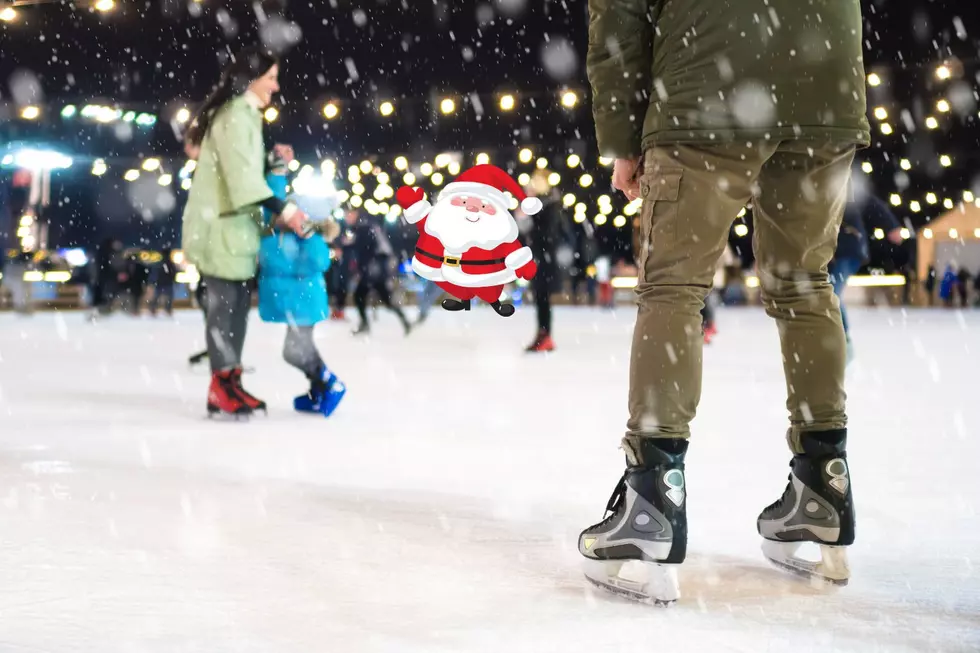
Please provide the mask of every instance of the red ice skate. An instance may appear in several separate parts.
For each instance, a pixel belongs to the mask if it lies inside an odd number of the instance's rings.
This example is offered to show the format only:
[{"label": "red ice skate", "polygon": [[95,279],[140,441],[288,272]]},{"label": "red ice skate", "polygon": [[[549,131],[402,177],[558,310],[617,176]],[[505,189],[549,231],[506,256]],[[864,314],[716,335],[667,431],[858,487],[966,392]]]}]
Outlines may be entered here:
[{"label": "red ice skate", "polygon": [[213,373],[208,393],[207,408],[209,416],[222,415],[240,417],[247,417],[253,412],[238,394],[231,371]]}]

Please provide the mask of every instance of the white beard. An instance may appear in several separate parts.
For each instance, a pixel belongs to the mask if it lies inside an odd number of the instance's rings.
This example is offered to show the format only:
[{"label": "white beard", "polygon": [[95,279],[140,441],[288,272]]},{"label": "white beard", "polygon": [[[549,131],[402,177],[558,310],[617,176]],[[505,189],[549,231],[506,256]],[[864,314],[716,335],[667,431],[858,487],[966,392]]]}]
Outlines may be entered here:
[{"label": "white beard", "polygon": [[[490,250],[502,244],[514,241],[518,235],[518,227],[514,217],[508,212],[499,209],[494,216],[483,213],[474,214],[461,207],[452,206],[448,201],[437,202],[426,218],[425,232],[439,240],[447,251],[454,254],[461,254],[473,247]],[[474,223],[467,220],[475,215],[479,216],[479,221]]]}]

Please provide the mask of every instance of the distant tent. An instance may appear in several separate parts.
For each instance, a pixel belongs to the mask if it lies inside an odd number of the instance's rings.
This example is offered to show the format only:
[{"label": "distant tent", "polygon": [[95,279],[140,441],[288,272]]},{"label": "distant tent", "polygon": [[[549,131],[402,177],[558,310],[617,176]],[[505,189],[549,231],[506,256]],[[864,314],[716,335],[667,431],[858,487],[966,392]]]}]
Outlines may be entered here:
[{"label": "distant tent", "polygon": [[965,266],[975,278],[980,268],[980,207],[975,203],[962,202],[957,207],[933,220],[917,232],[918,278],[925,279],[930,266],[934,266],[940,277],[948,264],[953,264],[957,272]]}]

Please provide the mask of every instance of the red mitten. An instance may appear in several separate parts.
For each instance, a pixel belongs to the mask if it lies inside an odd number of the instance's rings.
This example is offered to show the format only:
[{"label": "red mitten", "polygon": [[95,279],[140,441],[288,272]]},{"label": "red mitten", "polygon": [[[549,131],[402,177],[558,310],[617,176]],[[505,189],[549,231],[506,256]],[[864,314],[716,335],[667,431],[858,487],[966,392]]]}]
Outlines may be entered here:
[{"label": "red mitten", "polygon": [[516,270],[516,274],[520,279],[530,280],[536,275],[537,269],[536,263],[532,260]]},{"label": "red mitten", "polygon": [[396,199],[398,203],[403,209],[407,209],[424,199],[424,191],[419,188],[415,188],[407,186],[401,186],[396,193]]}]

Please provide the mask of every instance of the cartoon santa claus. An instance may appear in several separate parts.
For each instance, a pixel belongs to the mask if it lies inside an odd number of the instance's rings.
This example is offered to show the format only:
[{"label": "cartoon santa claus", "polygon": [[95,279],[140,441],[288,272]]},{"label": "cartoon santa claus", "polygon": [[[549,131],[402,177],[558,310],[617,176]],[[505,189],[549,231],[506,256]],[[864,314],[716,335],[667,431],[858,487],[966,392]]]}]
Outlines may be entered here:
[{"label": "cartoon santa claus", "polygon": [[521,211],[528,216],[541,211],[542,201],[533,197],[526,197],[522,189],[504,170],[492,165],[477,165],[462,173],[440,193],[435,207],[426,200],[421,189],[404,186],[398,190],[396,197],[409,223],[417,224],[420,233],[412,263],[413,270],[420,276],[435,283],[456,299],[447,298],[442,303],[443,308],[450,311],[470,310],[472,298],[477,297],[489,303],[500,316],[508,317],[514,314],[514,305],[499,301],[504,285],[519,278],[529,280],[537,273],[531,250],[518,241],[518,224],[508,208],[507,191],[519,201]]}]

